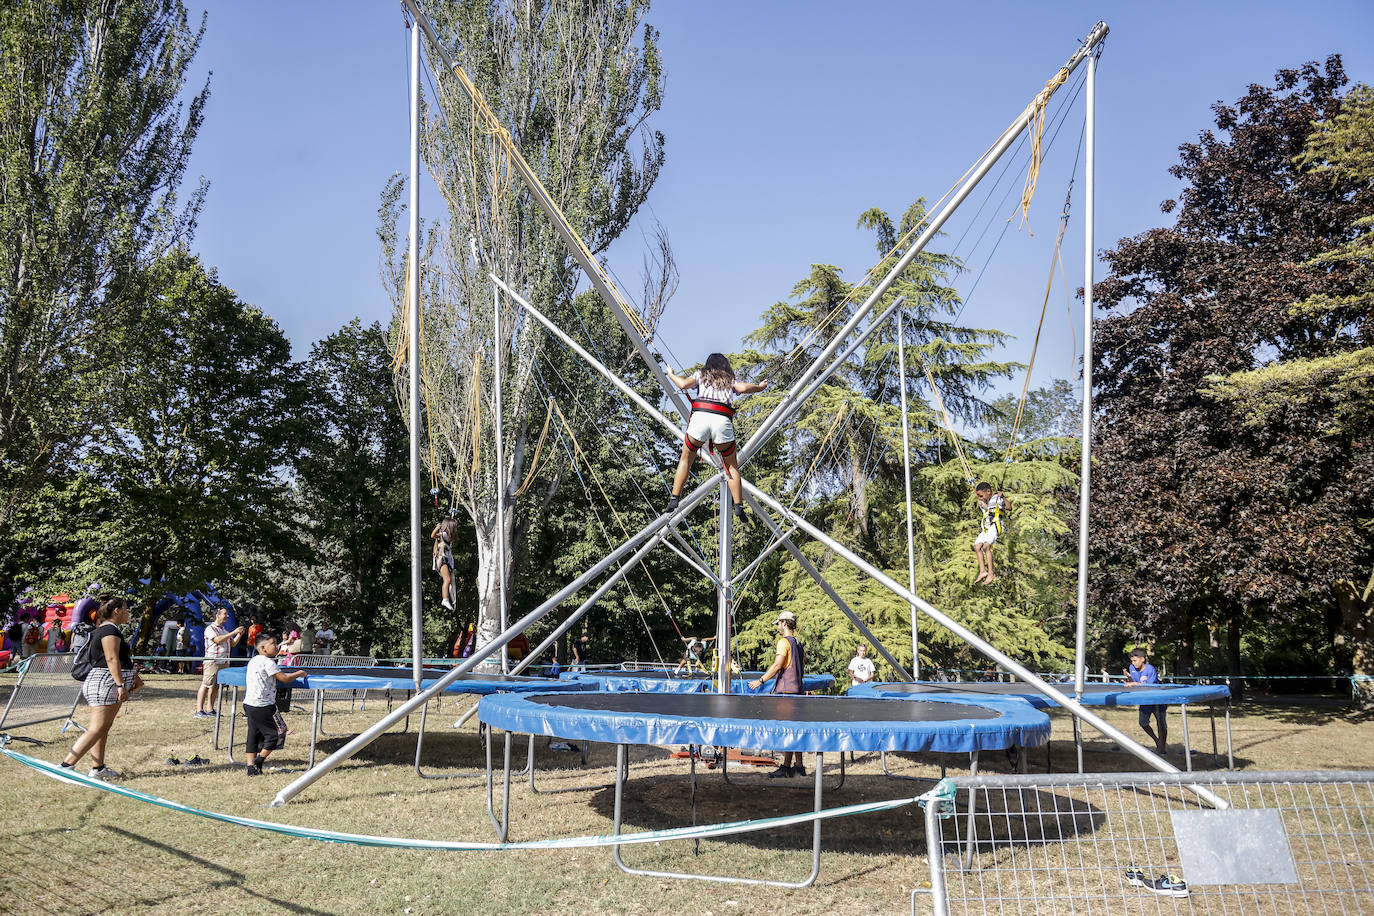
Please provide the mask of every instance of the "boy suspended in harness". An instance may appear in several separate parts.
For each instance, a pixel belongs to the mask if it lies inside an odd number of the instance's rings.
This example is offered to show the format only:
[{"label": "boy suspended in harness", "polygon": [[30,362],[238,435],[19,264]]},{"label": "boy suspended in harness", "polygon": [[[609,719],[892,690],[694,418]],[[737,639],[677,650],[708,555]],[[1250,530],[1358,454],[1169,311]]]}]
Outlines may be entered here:
[{"label": "boy suspended in harness", "polygon": [[730,361],[721,353],[711,353],[698,372],[684,379],[669,369],[666,374],[680,390],[696,389],[679,463],[675,475],[667,512],[675,511],[691,465],[701,447],[706,444],[721,457],[736,514],[743,521],[744,510],[733,419],[735,413],[734,402],[736,396],[765,391],[767,383],[738,382]]},{"label": "boy suspended in harness", "polygon": [[991,485],[986,482],[979,482],[974,489],[982,515],[981,524],[981,532],[975,541],[973,548],[978,560],[979,573],[974,583],[989,584],[995,580],[993,568],[992,547],[1002,532],[1005,514],[1009,511],[1009,502],[1000,492],[994,493]]}]

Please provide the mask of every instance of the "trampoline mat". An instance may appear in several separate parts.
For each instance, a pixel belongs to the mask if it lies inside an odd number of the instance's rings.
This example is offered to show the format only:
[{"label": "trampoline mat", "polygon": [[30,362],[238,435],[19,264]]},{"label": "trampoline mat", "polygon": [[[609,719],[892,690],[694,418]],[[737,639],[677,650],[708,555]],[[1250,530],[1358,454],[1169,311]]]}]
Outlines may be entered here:
[{"label": "trampoline mat", "polygon": [[478,712],[483,722],[508,731],[621,744],[663,745],[690,744],[772,749],[778,751],[930,751],[963,752],[1013,746],[1037,746],[1049,739],[1049,716],[1021,700],[988,698],[961,702],[938,698],[923,700],[809,696],[634,693],[585,693],[569,695],[507,694],[483,698]]}]

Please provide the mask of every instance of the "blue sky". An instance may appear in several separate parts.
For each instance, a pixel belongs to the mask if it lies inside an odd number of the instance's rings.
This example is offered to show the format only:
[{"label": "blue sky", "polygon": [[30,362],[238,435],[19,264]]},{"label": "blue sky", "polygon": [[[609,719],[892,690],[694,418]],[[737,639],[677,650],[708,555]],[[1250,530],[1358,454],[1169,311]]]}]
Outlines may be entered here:
[{"label": "blue sky", "polygon": [[[858,214],[877,205],[897,217],[916,197],[937,198],[1015,117],[1101,17],[1112,27],[1098,71],[1096,248],[1167,222],[1158,205],[1179,187],[1167,171],[1182,144],[1210,125],[1210,105],[1239,97],[1250,83],[1269,83],[1275,70],[1340,52],[1353,82],[1374,82],[1374,3],[1318,1],[1301,10],[1282,2],[1159,2],[1126,4],[735,2],[661,0],[647,17],[659,30],[666,71],[664,109],[652,121],[667,137],[667,163],[641,222],[656,217],[669,231],[683,279],[659,335],[685,362],[738,346],[766,306],[785,298],[814,262],[833,263],[855,282],[877,257],[870,234],[855,229]],[[407,163],[407,37],[395,0],[268,1],[207,0],[208,30],[197,62],[199,78],[211,70],[212,97],[187,178],[206,176],[212,185],[194,246],[228,286],[278,320],[299,355],[354,316],[385,321],[391,308],[378,282],[377,205],[383,182]],[[1025,361],[1034,334],[1058,220],[1082,122],[1081,97],[1047,156],[1027,233],[1012,226],[989,260],[1007,206],[991,219],[1006,183],[976,223],[977,193],[949,225],[943,249],[967,253],[980,232],[990,230],[956,285],[966,292],[983,272],[962,321],[1015,334],[1002,357]],[[1037,385],[1075,372],[1074,340],[1062,290],[1056,286],[1036,371]],[[611,268],[635,291],[645,242],[636,226],[611,248]],[[1082,284],[1084,249],[1080,179],[1064,257],[1071,284]],[[443,213],[432,195],[420,203],[428,219]]]}]

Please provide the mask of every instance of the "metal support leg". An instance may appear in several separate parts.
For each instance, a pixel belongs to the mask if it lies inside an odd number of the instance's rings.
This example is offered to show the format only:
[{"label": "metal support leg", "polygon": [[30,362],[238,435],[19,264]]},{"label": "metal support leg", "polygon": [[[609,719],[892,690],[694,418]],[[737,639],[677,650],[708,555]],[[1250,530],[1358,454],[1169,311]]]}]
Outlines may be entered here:
[{"label": "metal support leg", "polygon": [[1230,711],[1232,706],[1228,697],[1225,708],[1225,727],[1228,755],[1228,769],[1235,770],[1233,755],[1233,750]]},{"label": "metal support leg", "polygon": [[[1181,717],[1184,739],[1185,768],[1187,772],[1192,772],[1192,765],[1187,712],[1187,704],[1180,704]],[[1167,706],[1164,715],[1167,722]]]},{"label": "metal support leg", "polygon": [[424,779],[444,780],[449,779],[463,779],[467,780],[480,779],[480,775],[467,773],[435,774],[424,772],[421,766],[423,744],[426,732],[427,716],[429,704],[427,702],[421,709],[416,737],[416,746],[414,762],[414,771],[417,776]]},{"label": "metal support leg", "polygon": [[215,719],[212,748],[216,750],[220,749],[220,736],[221,712],[223,697],[223,689],[221,689],[216,698]]},{"label": "metal support leg", "polygon": [[1210,725],[1213,747],[1213,752],[1214,766],[1219,767],[1220,761],[1218,748],[1217,733],[1215,714],[1215,704],[1211,702],[1208,706]]},{"label": "metal support leg", "polygon": [[[813,822],[812,867],[808,876],[800,882],[784,882],[760,879],[752,879],[713,875],[670,872],[631,868],[623,862],[620,845],[612,846],[613,859],[617,867],[628,874],[652,877],[691,880],[701,880],[719,883],[774,886],[793,889],[807,887],[814,883],[819,873],[820,853],[821,823],[819,818]],[[621,831],[624,783],[628,777],[628,765],[625,745],[617,745],[617,777],[615,786],[614,821],[613,834],[618,836]],[[823,754],[818,753],[814,781],[814,811],[818,813],[822,810],[823,798]]]},{"label": "metal support leg", "polygon": [[[236,762],[234,756],[234,749],[236,730],[236,721],[237,717],[234,712],[238,705],[238,690],[236,686],[231,688],[230,702],[228,742],[226,750],[230,762]],[[217,705],[216,715],[218,719],[221,713],[219,706]],[[223,690],[221,690],[221,702],[223,698]]]},{"label": "metal support leg", "polygon": [[[976,798],[977,788],[970,786],[966,826],[966,847],[963,867],[965,871],[971,870],[977,844],[975,819],[976,809]],[[975,750],[970,753],[970,777],[976,777],[978,772],[979,758],[979,750]]]},{"label": "metal support leg", "polygon": [[511,733],[505,732],[503,777],[504,783],[504,790],[502,806],[502,816],[498,818],[494,809],[493,790],[492,739],[489,726],[484,724],[479,727],[487,732],[485,744],[486,770],[486,792],[487,812],[496,832],[499,842],[505,842],[508,836],[511,780],[511,764],[512,754]]},{"label": "metal support leg", "polygon": [[[940,805],[932,800],[926,805],[925,818],[927,857],[930,865],[931,881],[930,893],[934,910],[935,916],[948,916],[944,874],[944,856],[943,835],[939,813]],[[915,916],[915,895],[923,890],[918,887],[912,891],[911,902],[912,916]]]},{"label": "metal support leg", "polygon": [[317,738],[322,714],[323,700],[323,691],[314,691],[312,707],[312,721],[309,758],[309,767],[314,767],[316,756]]}]

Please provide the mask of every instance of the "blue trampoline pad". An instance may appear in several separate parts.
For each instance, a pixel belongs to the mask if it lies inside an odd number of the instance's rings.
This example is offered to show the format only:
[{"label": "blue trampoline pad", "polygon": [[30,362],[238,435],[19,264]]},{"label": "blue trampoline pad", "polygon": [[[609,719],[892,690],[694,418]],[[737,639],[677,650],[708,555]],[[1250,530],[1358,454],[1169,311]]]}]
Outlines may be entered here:
[{"label": "blue trampoline pad", "polygon": [[[307,677],[282,686],[301,690],[358,690],[379,689],[414,690],[413,669],[396,667],[333,667],[283,666],[283,671],[305,670]],[[505,692],[575,692],[596,690],[594,685],[548,678],[475,673],[464,673],[445,689],[446,693],[481,695]],[[246,667],[236,666],[220,670],[217,681],[222,685],[240,687],[246,686]],[[422,669],[422,687],[430,687],[449,672],[444,669]]]},{"label": "blue trampoline pad", "polygon": [[[609,692],[705,693],[713,691],[714,678],[701,674],[676,674],[670,669],[645,669],[574,672],[566,672],[559,676],[563,679],[595,684],[598,689]],[[732,678],[731,692],[737,694],[771,694],[774,685],[771,681],[756,689],[750,687],[749,682],[762,676],[763,672],[745,672]],[[835,677],[829,674],[803,675],[803,691],[827,691],[834,685]]]},{"label": "blue trampoline pad", "polygon": [[1050,736],[1049,716],[1024,702],[1003,700],[952,701],[944,698],[905,701],[788,695],[743,695],[598,692],[566,695],[511,695],[483,697],[478,714],[483,722],[508,731],[619,744],[662,745],[696,744],[800,752],[866,751],[926,751],[955,752],[1043,745]]},{"label": "blue trampoline pad", "polygon": [[[917,698],[926,700],[936,696],[977,701],[990,697],[1019,698],[1039,708],[1058,708],[1059,704],[1022,682],[901,682],[856,685],[848,690],[847,695],[858,698]],[[1119,683],[1085,683],[1082,705],[1089,706],[1185,705],[1191,703],[1213,702],[1230,698],[1229,688],[1224,685],[1195,685],[1161,684],[1142,687],[1126,687]],[[1053,687],[1072,699],[1074,694],[1073,684],[1051,683]]]}]

